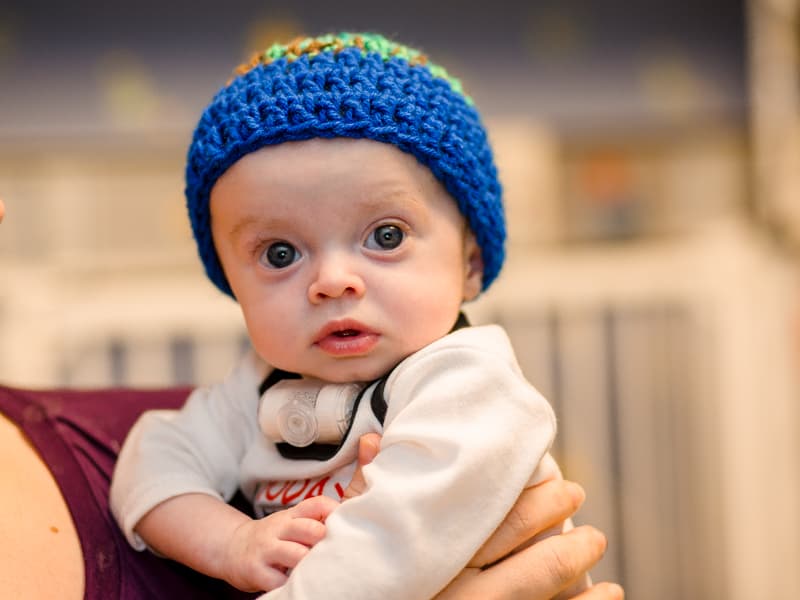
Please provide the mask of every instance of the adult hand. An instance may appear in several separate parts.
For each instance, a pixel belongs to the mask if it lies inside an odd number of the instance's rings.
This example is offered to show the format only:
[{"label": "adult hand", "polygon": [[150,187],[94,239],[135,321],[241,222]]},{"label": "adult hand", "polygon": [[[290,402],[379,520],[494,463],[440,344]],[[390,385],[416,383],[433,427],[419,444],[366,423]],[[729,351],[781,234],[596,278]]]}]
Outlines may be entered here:
[{"label": "adult hand", "polygon": [[[475,600],[489,597],[496,598],[535,600],[547,600],[569,588],[602,558],[606,545],[605,535],[590,526],[582,526],[565,533],[543,538],[513,554],[514,550],[541,532],[549,529],[573,515],[583,502],[585,495],[581,487],[575,483],[561,480],[552,480],[525,490],[506,518],[472,560],[471,564],[481,565],[490,564],[489,568],[467,567],[437,596],[437,600]],[[600,582],[574,597],[583,600],[620,600],[625,597],[622,588],[615,584]]]},{"label": "adult hand", "polygon": [[[475,565],[492,565],[484,568],[467,567],[443,590],[437,595],[436,600],[482,600],[486,598],[532,600],[548,600],[569,587],[599,561],[606,549],[606,540],[603,534],[591,526],[580,526],[566,533],[551,536],[526,546],[525,542],[573,515],[585,499],[584,491],[578,484],[562,480],[554,480],[526,489],[503,522],[470,562]],[[380,447],[380,435],[367,433],[359,442],[359,467],[344,494],[344,500],[362,494],[367,487],[361,468],[376,456]],[[612,583],[597,583],[577,596],[575,600],[620,600],[625,597],[622,588]],[[524,549],[514,553],[522,545]]]},{"label": "adult hand", "polygon": [[363,494],[366,489],[366,483],[363,473],[362,468],[371,462],[379,452],[381,436],[376,433],[369,433],[364,435],[359,439],[358,454],[358,467],[345,491],[342,499],[343,501]]},{"label": "adult hand", "polygon": [[5,210],[4,204],[1,198],[0,200],[0,224],[2,221],[4,216]]}]

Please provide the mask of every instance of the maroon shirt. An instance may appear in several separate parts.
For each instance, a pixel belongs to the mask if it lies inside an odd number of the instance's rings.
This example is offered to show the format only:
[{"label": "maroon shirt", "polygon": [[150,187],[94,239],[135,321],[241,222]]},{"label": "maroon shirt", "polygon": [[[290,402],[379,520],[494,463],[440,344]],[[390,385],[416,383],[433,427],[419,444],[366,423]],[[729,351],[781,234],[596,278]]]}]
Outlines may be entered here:
[{"label": "maroon shirt", "polygon": [[[236,599],[252,598],[257,595],[236,590],[222,581],[209,578],[171,560],[160,558],[149,552],[138,552],[132,549],[117,526],[109,509],[108,496],[111,479],[118,453],[128,432],[144,410],[180,408],[190,392],[190,388],[175,388],[156,390],[61,390],[31,391],[0,386],[0,411],[19,426],[47,464],[61,490],[76,527],[82,548],[85,568],[85,598],[89,600],[140,600],[157,598]],[[248,504],[239,496],[234,502],[239,508],[249,512]]]}]

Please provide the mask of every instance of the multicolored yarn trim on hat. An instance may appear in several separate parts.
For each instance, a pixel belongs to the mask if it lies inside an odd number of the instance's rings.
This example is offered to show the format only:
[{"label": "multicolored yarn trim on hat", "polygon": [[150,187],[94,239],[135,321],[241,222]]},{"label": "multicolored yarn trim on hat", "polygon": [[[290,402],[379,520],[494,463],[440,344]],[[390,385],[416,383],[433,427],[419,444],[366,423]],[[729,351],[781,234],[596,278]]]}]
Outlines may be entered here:
[{"label": "multicolored yarn trim on hat", "polygon": [[232,80],[216,94],[199,120],[187,155],[185,197],[198,251],[210,279],[224,292],[233,296],[215,249],[210,228],[209,195],[217,179],[242,156],[269,145],[321,137],[364,138],[393,145],[413,155],[438,178],[458,204],[481,248],[484,263],[483,290],[496,278],[504,261],[505,221],[497,173],[487,135],[471,99],[463,91],[461,83],[419,51],[403,46],[376,34],[343,33],[296,40],[287,45],[276,44],[237,69]]}]

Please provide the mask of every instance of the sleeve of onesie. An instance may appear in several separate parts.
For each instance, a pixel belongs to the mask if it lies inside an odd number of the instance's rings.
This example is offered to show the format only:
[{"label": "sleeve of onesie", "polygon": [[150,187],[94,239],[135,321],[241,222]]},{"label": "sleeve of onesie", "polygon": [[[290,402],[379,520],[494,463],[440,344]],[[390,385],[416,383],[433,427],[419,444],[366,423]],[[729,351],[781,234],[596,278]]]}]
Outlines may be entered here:
[{"label": "sleeve of onesie", "polygon": [[400,364],[387,382],[386,395],[390,400],[380,454],[363,471],[369,487],[363,495],[345,502],[327,518],[327,535],[300,562],[285,585],[261,597],[268,599],[427,600],[444,587],[466,564],[503,519],[533,475],[551,445],[555,432],[555,419],[549,404],[521,375],[515,361],[502,342],[499,348],[452,342],[445,347],[435,344]]},{"label": "sleeve of onesie", "polygon": [[120,452],[112,480],[110,495],[110,509],[130,544],[139,551],[145,549],[145,543],[133,530],[140,519],[160,502],[184,493],[205,493],[227,501],[234,495],[238,486],[239,463],[255,433],[259,378],[256,362],[252,357],[246,357],[221,384],[194,390],[181,410],[157,410],[145,412],[130,431]]}]

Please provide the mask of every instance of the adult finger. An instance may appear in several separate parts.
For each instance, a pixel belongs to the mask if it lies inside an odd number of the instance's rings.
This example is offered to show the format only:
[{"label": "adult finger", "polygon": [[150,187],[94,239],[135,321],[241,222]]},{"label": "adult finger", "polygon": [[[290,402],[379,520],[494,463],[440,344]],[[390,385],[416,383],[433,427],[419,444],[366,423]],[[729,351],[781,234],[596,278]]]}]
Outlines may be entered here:
[{"label": "adult finger", "polygon": [[615,583],[607,582],[602,582],[594,585],[593,587],[574,597],[573,600],[623,600],[625,595],[622,587]]},{"label": "adult finger", "polygon": [[[591,526],[580,526],[567,533],[552,536],[532,545],[486,569],[469,568],[464,570],[437,596],[437,600],[477,600],[489,597],[501,600],[548,600],[561,591],[567,588],[601,559],[606,547],[606,540],[603,534]],[[617,600],[613,586],[606,585],[581,600]]]},{"label": "adult finger", "polygon": [[5,207],[2,199],[0,199],[0,223],[2,222],[5,212]]},{"label": "adult finger", "polygon": [[509,554],[522,544],[535,536],[561,523],[574,514],[583,503],[585,496],[583,488],[576,483],[559,479],[550,481],[525,489],[504,520],[479,550],[470,562],[470,566],[482,567],[491,564]]},{"label": "adult finger", "polygon": [[366,433],[359,439],[358,458],[358,463],[360,467],[362,467],[372,462],[372,461],[377,455],[380,449],[380,444],[381,436],[376,433]]},{"label": "adult finger", "polygon": [[377,455],[380,449],[380,442],[381,436],[376,433],[369,433],[364,435],[359,439],[358,456],[358,466],[348,486],[344,492],[343,501],[362,494],[366,489],[366,482],[363,475],[363,467],[371,462]]}]

